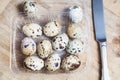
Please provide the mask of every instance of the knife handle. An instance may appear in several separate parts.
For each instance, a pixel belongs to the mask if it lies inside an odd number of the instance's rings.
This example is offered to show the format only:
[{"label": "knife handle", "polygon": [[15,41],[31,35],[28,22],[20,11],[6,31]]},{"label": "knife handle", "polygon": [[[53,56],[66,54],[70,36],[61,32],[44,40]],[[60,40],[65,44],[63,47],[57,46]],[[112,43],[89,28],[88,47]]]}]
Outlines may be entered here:
[{"label": "knife handle", "polygon": [[100,42],[101,51],[101,55],[102,65],[102,75],[101,80],[110,80],[109,72],[108,68],[107,59],[107,55],[106,46],[106,42]]}]

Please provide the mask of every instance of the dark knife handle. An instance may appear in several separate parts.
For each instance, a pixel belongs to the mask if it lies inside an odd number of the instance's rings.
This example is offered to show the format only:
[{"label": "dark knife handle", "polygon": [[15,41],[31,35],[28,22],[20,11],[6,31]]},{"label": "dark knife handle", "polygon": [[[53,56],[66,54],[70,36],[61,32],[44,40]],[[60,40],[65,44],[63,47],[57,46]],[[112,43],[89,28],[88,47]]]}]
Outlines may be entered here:
[{"label": "dark knife handle", "polygon": [[101,51],[101,55],[102,65],[102,75],[101,80],[110,80],[109,71],[108,69],[107,56],[106,46],[106,42],[100,42]]}]

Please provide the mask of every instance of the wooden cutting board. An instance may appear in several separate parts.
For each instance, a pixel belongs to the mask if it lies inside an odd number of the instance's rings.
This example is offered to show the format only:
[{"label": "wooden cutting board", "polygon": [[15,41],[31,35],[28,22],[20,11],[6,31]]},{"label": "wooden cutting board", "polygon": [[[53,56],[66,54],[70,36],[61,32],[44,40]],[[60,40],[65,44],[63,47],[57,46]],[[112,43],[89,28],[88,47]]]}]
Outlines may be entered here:
[{"label": "wooden cutting board", "polygon": [[[80,74],[71,75],[67,77],[64,76],[64,75],[60,77],[61,76],[56,75],[56,77],[51,76],[47,78],[45,76],[41,77],[40,78],[38,74],[32,74],[34,75],[28,74],[15,74],[11,71],[9,65],[10,65],[9,61],[10,63],[10,17],[18,13],[16,7],[18,7],[18,3],[22,2],[20,1],[22,0],[1,0],[0,3],[0,38],[1,36],[0,43],[0,80],[39,80],[37,79],[41,80],[100,80],[100,69],[101,65],[99,53],[99,48],[96,46],[98,46],[95,40],[94,39],[93,27],[92,23],[91,6],[91,0],[86,0],[86,6],[88,10],[89,19],[90,23],[91,32],[90,37],[92,36],[91,41],[90,41],[92,45],[91,50],[92,51],[88,57],[89,59],[89,65],[87,66],[86,67],[85,71]],[[107,30],[107,37],[108,43],[107,41],[108,47],[107,46],[108,57],[108,63],[110,72],[111,80],[120,80],[119,74],[120,76],[120,4],[120,0],[105,0],[104,3],[105,14],[105,18]],[[40,0],[43,4],[44,7],[50,7],[46,5],[46,4],[45,0]],[[77,79],[75,75],[80,76],[80,77],[81,78]]]}]

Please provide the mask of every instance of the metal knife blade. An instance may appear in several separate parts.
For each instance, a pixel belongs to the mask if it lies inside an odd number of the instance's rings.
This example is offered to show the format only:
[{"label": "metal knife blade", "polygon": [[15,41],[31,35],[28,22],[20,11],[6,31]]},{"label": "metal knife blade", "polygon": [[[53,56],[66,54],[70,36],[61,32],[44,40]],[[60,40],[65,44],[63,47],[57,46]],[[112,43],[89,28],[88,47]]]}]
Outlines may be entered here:
[{"label": "metal knife blade", "polygon": [[93,0],[92,3],[92,7],[93,11],[92,9],[93,13],[93,24],[95,28],[96,40],[101,42],[105,42],[106,40],[105,26],[104,22],[104,18],[103,5],[103,0]]}]

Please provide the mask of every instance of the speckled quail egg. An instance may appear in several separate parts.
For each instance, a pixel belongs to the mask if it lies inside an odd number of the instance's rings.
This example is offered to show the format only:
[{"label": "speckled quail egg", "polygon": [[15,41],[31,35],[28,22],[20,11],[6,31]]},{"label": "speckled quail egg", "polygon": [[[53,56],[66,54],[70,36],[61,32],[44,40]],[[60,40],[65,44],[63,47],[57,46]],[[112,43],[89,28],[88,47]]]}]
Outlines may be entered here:
[{"label": "speckled quail egg", "polygon": [[59,69],[60,67],[61,60],[60,56],[56,53],[51,54],[48,58],[47,58],[45,62],[45,66],[48,71],[55,71]]},{"label": "speckled quail egg", "polygon": [[41,70],[44,66],[44,61],[36,56],[30,56],[26,58],[25,58],[24,62],[24,66],[29,69],[35,71]]},{"label": "speckled quail egg", "polygon": [[80,6],[72,6],[68,9],[71,10],[69,12],[69,16],[72,21],[72,22],[77,23],[81,22],[83,17],[83,12]]},{"label": "speckled quail egg", "polygon": [[42,58],[46,58],[51,54],[52,48],[51,42],[48,40],[44,40],[40,42],[39,42],[37,47],[38,55]]},{"label": "speckled quail egg", "polygon": [[63,58],[61,68],[65,71],[72,71],[78,68],[79,68],[79,67],[81,63],[78,56],[74,55],[71,55],[67,56]]},{"label": "speckled quail egg", "polygon": [[22,29],[24,34],[29,37],[36,38],[37,38],[42,35],[42,30],[41,26],[35,23],[32,23],[24,25]]},{"label": "speckled quail egg", "polygon": [[26,0],[23,5],[23,8],[26,15],[31,18],[36,17],[37,17],[38,13],[37,15],[38,10],[38,6],[36,2],[31,0]]},{"label": "speckled quail egg", "polygon": [[47,23],[43,28],[43,31],[45,35],[49,37],[53,37],[57,35],[57,33],[58,35],[61,30],[61,25],[56,21],[54,21],[52,22]]},{"label": "speckled quail egg", "polygon": [[68,36],[64,33],[63,33],[59,35],[57,35],[57,36],[53,38],[52,43],[53,49],[57,51],[61,51],[65,49],[67,45],[69,40]]},{"label": "speckled quail egg", "polygon": [[21,45],[21,49],[23,53],[23,54],[27,55],[31,55],[35,53],[36,51],[36,44],[31,38],[27,37],[25,37],[22,41]]},{"label": "speckled quail egg", "polygon": [[75,54],[83,52],[83,46],[84,48],[83,43],[80,39],[75,39],[71,41],[70,40],[66,48],[66,51],[71,54]]},{"label": "speckled quail egg", "polygon": [[81,38],[83,34],[82,28],[81,24],[76,24],[78,23],[74,24],[70,24],[68,28],[67,29],[67,33],[69,37],[75,39],[73,38],[81,39]]}]

